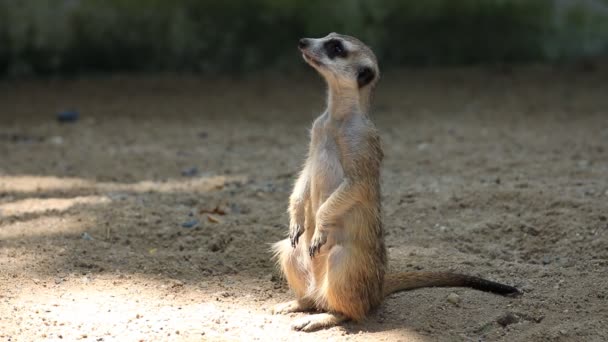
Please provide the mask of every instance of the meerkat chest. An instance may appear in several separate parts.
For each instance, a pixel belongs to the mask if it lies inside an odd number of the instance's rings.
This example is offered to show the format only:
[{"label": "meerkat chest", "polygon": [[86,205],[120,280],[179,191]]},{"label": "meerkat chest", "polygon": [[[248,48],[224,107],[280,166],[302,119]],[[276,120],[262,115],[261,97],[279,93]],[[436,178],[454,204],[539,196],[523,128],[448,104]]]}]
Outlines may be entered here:
[{"label": "meerkat chest", "polygon": [[344,170],[341,162],[340,149],[336,140],[332,135],[325,132],[318,132],[318,136],[314,137],[317,143],[312,147],[311,160],[312,165],[311,180],[311,187],[317,200],[320,202],[324,201],[344,180]]}]

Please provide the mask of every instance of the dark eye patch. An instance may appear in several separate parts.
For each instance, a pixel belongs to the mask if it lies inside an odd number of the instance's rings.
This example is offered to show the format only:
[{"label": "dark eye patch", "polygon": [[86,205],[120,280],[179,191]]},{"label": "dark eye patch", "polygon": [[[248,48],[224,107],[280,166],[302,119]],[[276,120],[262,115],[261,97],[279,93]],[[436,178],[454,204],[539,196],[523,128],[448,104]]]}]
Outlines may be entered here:
[{"label": "dark eye patch", "polygon": [[357,75],[357,81],[359,88],[363,88],[362,87],[367,85],[371,82],[373,81],[376,76],[375,73],[370,67],[366,66],[363,66],[358,68]]},{"label": "dark eye patch", "polygon": [[332,59],[337,58],[335,57],[346,58],[348,54],[343,44],[340,40],[335,39],[331,39],[331,40],[326,41],[323,46],[326,53],[329,58]]}]

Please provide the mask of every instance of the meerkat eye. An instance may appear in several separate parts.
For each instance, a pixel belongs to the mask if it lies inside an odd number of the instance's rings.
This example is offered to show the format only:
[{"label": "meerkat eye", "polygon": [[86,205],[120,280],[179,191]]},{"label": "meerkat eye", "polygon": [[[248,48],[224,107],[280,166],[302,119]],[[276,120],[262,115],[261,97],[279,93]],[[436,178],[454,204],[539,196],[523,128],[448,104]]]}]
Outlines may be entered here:
[{"label": "meerkat eye", "polygon": [[334,39],[332,39],[326,42],[325,42],[324,46],[327,56],[331,59],[335,59],[333,58],[337,57],[345,58],[348,54],[343,44],[340,40]]}]

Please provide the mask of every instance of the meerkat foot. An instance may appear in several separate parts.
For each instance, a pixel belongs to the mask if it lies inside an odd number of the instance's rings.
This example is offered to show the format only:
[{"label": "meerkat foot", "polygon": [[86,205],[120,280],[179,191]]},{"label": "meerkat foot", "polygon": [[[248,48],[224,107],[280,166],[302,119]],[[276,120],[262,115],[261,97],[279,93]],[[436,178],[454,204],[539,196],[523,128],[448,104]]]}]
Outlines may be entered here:
[{"label": "meerkat foot", "polygon": [[308,311],[312,309],[312,306],[306,304],[301,301],[295,300],[290,301],[276,305],[272,310],[272,314],[283,314]]},{"label": "meerkat foot", "polygon": [[347,320],[346,316],[339,314],[327,313],[318,314],[310,315],[306,317],[296,320],[292,325],[292,329],[299,331],[310,332],[321,329],[325,328],[329,328],[337,325],[342,322]]}]

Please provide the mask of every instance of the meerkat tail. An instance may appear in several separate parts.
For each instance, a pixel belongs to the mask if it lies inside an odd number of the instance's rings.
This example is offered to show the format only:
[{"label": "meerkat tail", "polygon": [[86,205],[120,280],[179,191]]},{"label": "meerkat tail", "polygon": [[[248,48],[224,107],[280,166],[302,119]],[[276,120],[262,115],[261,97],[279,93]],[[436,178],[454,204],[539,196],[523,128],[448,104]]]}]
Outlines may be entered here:
[{"label": "meerkat tail", "polygon": [[384,295],[387,296],[395,292],[427,287],[467,287],[482,291],[494,293],[502,295],[515,295],[521,293],[517,288],[507,285],[472,276],[446,272],[403,272],[401,273],[387,274],[384,286]]}]

